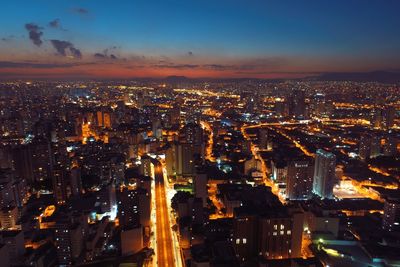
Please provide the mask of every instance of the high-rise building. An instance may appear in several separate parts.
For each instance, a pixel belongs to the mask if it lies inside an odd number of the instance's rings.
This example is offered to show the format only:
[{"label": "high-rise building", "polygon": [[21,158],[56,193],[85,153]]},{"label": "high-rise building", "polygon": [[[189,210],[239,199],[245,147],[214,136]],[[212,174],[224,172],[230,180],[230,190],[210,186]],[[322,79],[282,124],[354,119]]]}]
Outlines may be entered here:
[{"label": "high-rise building", "polygon": [[170,119],[170,122],[171,126],[174,125],[179,125],[180,121],[180,114],[181,110],[180,107],[175,107],[171,109],[170,110],[168,114]]},{"label": "high-rise building", "polygon": [[387,129],[391,129],[394,125],[394,123],[396,115],[396,110],[394,106],[389,106],[384,110],[385,120],[385,128]]},{"label": "high-rise building", "polygon": [[15,229],[13,230],[20,228],[20,225],[17,224],[17,222],[19,218],[18,208],[14,206],[10,206],[8,207],[4,207],[0,209],[0,225],[2,229]]},{"label": "high-rise building", "polygon": [[303,90],[293,90],[288,100],[289,104],[289,116],[290,116],[297,119],[304,119],[306,116],[306,110],[305,95],[305,91]]},{"label": "high-rise building", "polygon": [[272,179],[273,179],[275,183],[286,183],[287,179],[288,166],[286,160],[285,160],[281,158],[275,159],[275,158],[271,160]]},{"label": "high-rise building", "polygon": [[139,210],[139,201],[136,190],[130,190],[126,188],[122,188],[124,189],[118,193],[118,213],[119,223],[122,228],[127,227],[131,227],[135,226],[136,227],[140,225]]},{"label": "high-rise building", "polygon": [[258,218],[253,214],[247,214],[236,214],[233,225],[233,245],[236,255],[236,257],[242,261],[245,261],[250,259],[256,255],[258,245],[257,238],[258,233],[257,232],[257,222]]},{"label": "high-rise building", "polygon": [[377,157],[381,155],[381,142],[380,137],[374,134],[365,134],[361,136],[359,144],[359,157],[364,161],[369,158],[373,158]]},{"label": "high-rise building", "polygon": [[385,139],[384,149],[383,150],[383,154],[386,156],[392,156],[396,155],[397,151],[398,139],[393,136],[387,136]]},{"label": "high-rise building", "polygon": [[70,180],[71,192],[73,196],[77,196],[81,194],[82,192],[82,184],[81,173],[81,169],[77,166],[75,166],[71,169],[70,174]]},{"label": "high-rise building", "polygon": [[101,189],[98,193],[97,197],[97,201],[100,203],[101,211],[105,213],[115,212],[117,207],[116,204],[116,191],[114,183],[110,182]]},{"label": "high-rise building", "polygon": [[[26,181],[33,182],[34,178],[33,165],[32,149],[31,145],[21,145],[17,147],[15,147],[12,151],[12,159],[15,171],[16,171],[17,176],[21,177],[25,177]],[[16,168],[15,164],[18,164],[18,168]]]},{"label": "high-rise building", "polygon": [[80,256],[83,249],[83,233],[81,225],[77,222],[73,223],[68,216],[60,216],[56,221],[55,225],[54,234],[57,253],[57,258],[59,266],[71,266],[75,260]]},{"label": "high-rise building", "polygon": [[232,239],[237,258],[243,262],[256,257],[260,256],[267,259],[279,259],[296,258],[301,256],[301,249],[303,225],[304,217],[302,213],[289,214],[285,212],[281,214],[269,214],[257,215],[245,212],[235,216],[234,221],[233,234]]},{"label": "high-rise building", "polygon": [[202,200],[203,206],[204,208],[207,204],[208,193],[207,190],[207,174],[203,173],[197,173],[194,178],[193,180],[195,197],[199,198]]},{"label": "high-rise building", "polygon": [[380,137],[374,134],[372,135],[371,136],[371,141],[370,154],[370,158],[375,158],[381,155],[381,142]]},{"label": "high-rise building", "polygon": [[31,153],[32,158],[33,180],[38,182],[43,181],[49,180],[51,178],[53,165],[53,155],[50,143],[49,141],[43,138],[35,138],[30,145],[32,154]]},{"label": "high-rise building", "polygon": [[259,221],[259,246],[258,248],[259,254],[266,258],[271,259],[296,258],[301,256],[301,250],[303,218],[300,214],[293,214],[295,215],[282,218],[261,217]]},{"label": "high-rise building", "polygon": [[318,149],[316,153],[314,173],[313,184],[313,192],[322,198],[333,198],[333,189],[336,179],[335,173],[336,163],[336,157],[333,153],[320,149]]},{"label": "high-rise building", "polygon": [[[137,191],[138,196],[139,212],[140,225],[144,228],[150,229],[151,211],[151,192],[143,188],[138,188]],[[148,232],[149,234],[149,231],[145,231]]]},{"label": "high-rise building", "polygon": [[180,141],[181,143],[192,144],[201,145],[203,144],[204,136],[202,127],[198,124],[194,123],[187,123],[180,131]]},{"label": "high-rise building", "polygon": [[204,153],[203,146],[198,145],[189,143],[174,143],[167,149],[166,156],[166,163],[167,171],[168,175],[173,176],[194,176],[195,172],[196,163],[202,159],[202,153]]},{"label": "high-rise building", "polygon": [[326,109],[326,101],[325,94],[319,93],[318,93],[313,96],[312,100],[313,110],[312,108],[313,113],[315,116],[320,118],[322,117],[326,117],[327,114]]},{"label": "high-rise building", "polygon": [[[0,231],[0,239],[2,243],[7,244],[9,253],[9,257],[12,263],[15,262],[19,262],[20,258],[24,255],[25,251],[24,240],[24,235],[23,231],[19,230],[2,230],[4,231]],[[3,265],[3,263],[1,261],[0,265],[4,266]]]},{"label": "high-rise building", "polygon": [[61,167],[53,170],[53,189],[54,197],[57,203],[60,204],[64,204],[69,196],[70,192],[66,176],[66,171]]},{"label": "high-rise building", "polygon": [[359,155],[360,159],[364,161],[370,157],[370,153],[371,141],[370,137],[367,135],[362,135],[359,142]]},{"label": "high-rise building", "polygon": [[153,137],[157,139],[163,138],[162,137],[162,129],[161,120],[157,117],[152,120],[152,129]]},{"label": "high-rise building", "polygon": [[373,109],[371,112],[371,124],[374,128],[378,129],[382,129],[383,123],[383,110],[381,109]]},{"label": "high-rise building", "polygon": [[154,173],[154,168],[153,159],[150,157],[146,155],[145,155],[141,157],[141,164],[139,168],[140,174],[142,174],[142,175],[154,178],[155,172]]},{"label": "high-rise building", "polygon": [[259,131],[258,140],[258,144],[260,149],[268,149],[268,150],[272,147],[270,146],[269,145],[270,141],[269,143],[268,133],[268,129],[262,128]]},{"label": "high-rise building", "polygon": [[294,160],[289,162],[288,166],[287,177],[287,183],[286,194],[288,199],[293,200],[305,200],[311,198],[313,186],[313,182],[314,168],[313,164],[311,160]]},{"label": "high-rise building", "polygon": [[400,230],[400,199],[396,198],[389,198],[385,200],[384,207],[384,212],[382,224],[382,228],[387,231],[389,231]]}]

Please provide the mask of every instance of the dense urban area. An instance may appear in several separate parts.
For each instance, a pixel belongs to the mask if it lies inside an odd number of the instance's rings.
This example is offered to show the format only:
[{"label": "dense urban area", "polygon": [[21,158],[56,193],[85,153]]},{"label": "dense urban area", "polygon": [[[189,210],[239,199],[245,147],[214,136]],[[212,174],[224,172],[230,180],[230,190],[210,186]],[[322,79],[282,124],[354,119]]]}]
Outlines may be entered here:
[{"label": "dense urban area", "polygon": [[400,115],[400,85],[343,81],[237,79],[217,81],[171,77],[160,80],[58,82],[20,81],[0,82],[0,266],[152,266],[203,267],[258,266],[262,267],[307,266],[381,267],[386,266],[400,266]]}]

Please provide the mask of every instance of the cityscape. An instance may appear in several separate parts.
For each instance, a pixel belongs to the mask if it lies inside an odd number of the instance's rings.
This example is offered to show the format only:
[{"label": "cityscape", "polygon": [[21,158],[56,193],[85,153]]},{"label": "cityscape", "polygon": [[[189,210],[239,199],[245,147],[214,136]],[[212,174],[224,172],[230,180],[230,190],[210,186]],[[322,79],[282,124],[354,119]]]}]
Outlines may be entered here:
[{"label": "cityscape", "polygon": [[[0,266],[36,266],[253,267],[400,267],[400,48],[398,2],[325,1],[252,1],[240,3],[233,1],[194,3],[175,1],[147,3],[143,1],[54,1],[43,0],[43,7],[20,0],[4,4],[5,13],[0,22],[0,79]],[[280,10],[294,17],[287,22]],[[333,13],[321,18],[328,8]],[[199,18],[208,21],[200,25]]]}]

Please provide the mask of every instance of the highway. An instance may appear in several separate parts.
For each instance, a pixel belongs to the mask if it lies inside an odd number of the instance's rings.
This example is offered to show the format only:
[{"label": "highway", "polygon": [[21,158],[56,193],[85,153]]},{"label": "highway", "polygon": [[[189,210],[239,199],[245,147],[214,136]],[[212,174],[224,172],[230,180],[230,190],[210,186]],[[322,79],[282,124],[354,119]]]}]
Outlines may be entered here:
[{"label": "highway", "polygon": [[157,258],[157,266],[162,267],[172,267],[176,266],[175,262],[176,262],[174,254],[172,237],[167,204],[167,200],[166,191],[164,183],[164,178],[161,164],[158,164],[155,169],[155,185],[156,197],[155,195],[156,203],[156,226]]}]

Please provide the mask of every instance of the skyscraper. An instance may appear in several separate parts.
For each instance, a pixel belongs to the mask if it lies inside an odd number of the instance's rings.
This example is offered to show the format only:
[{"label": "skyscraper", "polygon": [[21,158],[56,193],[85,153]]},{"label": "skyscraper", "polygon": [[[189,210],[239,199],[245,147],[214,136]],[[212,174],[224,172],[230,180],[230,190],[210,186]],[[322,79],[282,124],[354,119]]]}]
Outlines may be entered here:
[{"label": "skyscraper", "polygon": [[389,106],[384,110],[385,120],[385,125],[386,129],[388,129],[393,128],[396,115],[396,110],[394,106]]},{"label": "skyscraper", "polygon": [[203,173],[197,173],[194,178],[193,180],[195,196],[198,198],[200,198],[202,200],[203,206],[206,206],[207,204],[208,193],[207,190],[207,174]]},{"label": "skyscraper", "polygon": [[318,149],[316,153],[314,173],[313,188],[313,192],[322,198],[333,198],[333,189],[335,182],[336,178],[335,177],[336,157],[333,153],[326,151],[322,149]]},{"label": "skyscraper", "polygon": [[259,131],[258,142],[259,140],[258,144],[260,149],[268,149],[268,129],[262,128]]},{"label": "skyscraper", "polygon": [[139,212],[139,201],[136,190],[128,190],[127,188],[123,188],[122,192],[118,192],[118,216],[121,227],[127,227],[138,226],[140,225]]},{"label": "skyscraper", "polygon": [[313,185],[313,178],[314,166],[310,160],[293,160],[288,164],[287,179],[287,198],[291,200],[302,200],[309,199],[311,196]]},{"label": "skyscraper", "polygon": [[69,191],[67,187],[68,187],[66,176],[66,171],[61,167],[60,167],[53,170],[53,187],[54,197],[57,203],[60,204],[64,204],[69,196]]},{"label": "skyscraper", "polygon": [[394,228],[400,229],[400,199],[396,198],[389,198],[385,200],[384,207],[384,214],[382,222],[382,228],[387,231],[391,231],[395,230]]},{"label": "skyscraper", "polygon": [[71,191],[72,195],[76,196],[81,194],[82,192],[82,185],[81,174],[81,170],[79,167],[75,166],[71,169],[70,173],[70,177]]},{"label": "skyscraper", "polygon": [[362,135],[359,142],[359,155],[360,159],[364,161],[370,157],[370,153],[371,139],[366,135]]},{"label": "skyscraper", "polygon": [[305,93],[305,91],[301,90],[294,90],[291,94],[289,98],[289,115],[294,118],[297,119],[304,119],[306,114]]}]

